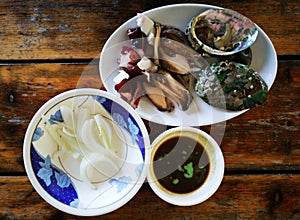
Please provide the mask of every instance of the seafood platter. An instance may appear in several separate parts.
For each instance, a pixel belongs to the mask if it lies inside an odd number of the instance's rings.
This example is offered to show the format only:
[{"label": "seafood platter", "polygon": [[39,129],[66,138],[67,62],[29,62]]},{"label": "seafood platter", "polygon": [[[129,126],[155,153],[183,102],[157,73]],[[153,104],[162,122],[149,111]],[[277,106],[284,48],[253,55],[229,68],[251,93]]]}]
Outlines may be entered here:
[{"label": "seafood platter", "polygon": [[134,108],[142,118],[158,123],[174,126],[184,125],[195,126],[207,125],[225,121],[237,116],[250,109],[265,103],[270,89],[274,81],[277,70],[277,60],[275,50],[269,38],[258,25],[245,16],[233,10],[214,6],[197,4],[177,4],[163,7],[140,13],[120,26],[107,41],[102,50],[99,65],[101,79],[107,91],[113,93],[118,94]]}]

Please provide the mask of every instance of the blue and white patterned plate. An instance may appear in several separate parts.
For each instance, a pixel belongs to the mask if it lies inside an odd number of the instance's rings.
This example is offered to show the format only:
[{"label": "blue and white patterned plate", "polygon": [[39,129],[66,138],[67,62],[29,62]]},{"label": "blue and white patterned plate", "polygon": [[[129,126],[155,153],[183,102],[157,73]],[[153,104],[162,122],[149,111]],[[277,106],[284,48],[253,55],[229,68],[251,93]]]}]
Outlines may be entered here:
[{"label": "blue and white patterned plate", "polygon": [[[144,124],[138,115],[129,105],[119,98],[109,93],[95,89],[77,89],[65,92],[53,98],[43,105],[34,116],[29,125],[25,136],[23,149],[25,169],[32,184],[38,193],[49,203],[55,207],[65,212],[76,215],[85,216],[92,216],[104,214],[115,210],[127,203],[137,192],[145,181],[149,159],[150,142],[148,134]],[[72,108],[85,106],[92,110],[92,115],[100,115],[107,119],[111,124],[111,129],[113,137],[111,146],[116,155],[120,165],[118,171],[114,173],[108,178],[104,180],[94,180],[91,187],[80,174],[80,159],[85,157],[84,151],[79,151],[82,157],[75,156],[67,151],[60,150],[56,140],[49,133],[46,126],[55,126],[56,123],[63,123],[61,108],[62,105],[71,107]]]}]

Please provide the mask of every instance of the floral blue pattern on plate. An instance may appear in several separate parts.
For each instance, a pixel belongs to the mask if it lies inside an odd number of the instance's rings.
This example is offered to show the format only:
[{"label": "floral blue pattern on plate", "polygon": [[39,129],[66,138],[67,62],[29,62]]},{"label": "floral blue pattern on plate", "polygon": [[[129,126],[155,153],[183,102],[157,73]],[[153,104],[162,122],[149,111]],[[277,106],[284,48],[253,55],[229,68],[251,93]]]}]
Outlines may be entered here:
[{"label": "floral blue pattern on plate", "polygon": [[[46,191],[52,196],[59,201],[65,204],[75,206],[74,201],[78,201],[78,196],[75,188],[71,180],[65,172],[56,167],[51,163],[51,159],[49,155],[45,158],[38,154],[33,145],[31,148],[31,155],[32,167],[37,177],[39,182]],[[44,132],[39,126],[35,130],[32,140],[32,142],[38,141],[44,134]],[[60,121],[62,121],[62,117],[60,117]],[[51,116],[49,120],[52,120]]]},{"label": "floral blue pattern on plate", "polygon": [[32,166],[34,171],[37,175],[38,180],[42,187],[54,198],[63,203],[67,205],[71,205],[75,206],[74,201],[79,201],[77,193],[75,187],[70,179],[63,171],[59,169],[54,167],[51,163],[49,156],[44,159],[37,153],[34,147],[32,147],[31,154],[32,162]]},{"label": "floral blue pattern on plate", "polygon": [[125,187],[126,188],[129,183],[133,181],[132,180],[130,177],[126,176],[123,176],[117,179],[114,179],[114,178],[110,180],[109,181],[110,184],[112,185],[116,185],[117,187],[117,191],[118,193],[122,191]]}]

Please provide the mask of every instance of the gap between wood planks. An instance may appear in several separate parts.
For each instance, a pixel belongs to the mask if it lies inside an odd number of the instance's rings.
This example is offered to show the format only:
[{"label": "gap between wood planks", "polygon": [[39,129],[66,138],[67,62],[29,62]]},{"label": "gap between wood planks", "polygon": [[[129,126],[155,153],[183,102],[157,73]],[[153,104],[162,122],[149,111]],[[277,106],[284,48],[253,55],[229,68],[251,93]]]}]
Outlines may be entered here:
[{"label": "gap between wood planks", "polygon": [[[287,174],[294,175],[298,175],[300,174],[300,170],[225,170],[224,174],[225,176],[240,175],[289,175]],[[0,172],[0,177],[7,177],[18,176],[23,177],[21,176],[26,176],[28,175],[24,172],[2,172],[1,174]]]},{"label": "gap between wood planks", "polygon": [[[30,64],[45,64],[49,63],[58,64],[88,64],[92,62],[93,60],[93,64],[97,64],[99,62],[99,58],[81,58],[79,59],[40,59],[20,60],[0,60],[0,65],[11,65]],[[281,61],[291,61],[300,60],[300,55],[277,55],[277,59]]]},{"label": "gap between wood planks", "polygon": [[98,64],[99,60],[99,58],[91,59],[87,58],[84,58],[80,59],[46,59],[20,60],[0,60],[0,66],[9,65],[13,65],[32,64],[71,64],[89,64],[92,62],[93,62],[92,64]]}]

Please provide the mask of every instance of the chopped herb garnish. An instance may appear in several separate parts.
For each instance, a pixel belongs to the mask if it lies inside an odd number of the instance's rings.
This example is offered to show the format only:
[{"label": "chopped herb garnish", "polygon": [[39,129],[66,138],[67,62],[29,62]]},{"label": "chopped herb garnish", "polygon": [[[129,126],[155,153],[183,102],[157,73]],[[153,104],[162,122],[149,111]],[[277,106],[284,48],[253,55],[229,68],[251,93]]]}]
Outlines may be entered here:
[{"label": "chopped herb garnish", "polygon": [[175,178],[177,179],[173,179],[172,182],[174,185],[178,184],[179,183],[179,179]]},{"label": "chopped herb garnish", "polygon": [[183,175],[187,178],[188,178],[188,179],[193,177],[194,170],[193,165],[193,163],[192,162],[188,163],[188,164],[184,166],[184,168],[186,171],[187,172]]},{"label": "chopped herb garnish", "polygon": [[176,169],[181,172],[185,172],[185,170],[180,166]]}]

